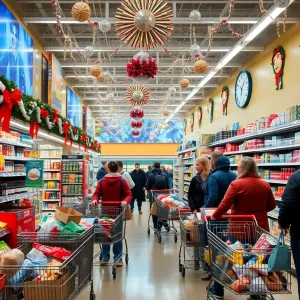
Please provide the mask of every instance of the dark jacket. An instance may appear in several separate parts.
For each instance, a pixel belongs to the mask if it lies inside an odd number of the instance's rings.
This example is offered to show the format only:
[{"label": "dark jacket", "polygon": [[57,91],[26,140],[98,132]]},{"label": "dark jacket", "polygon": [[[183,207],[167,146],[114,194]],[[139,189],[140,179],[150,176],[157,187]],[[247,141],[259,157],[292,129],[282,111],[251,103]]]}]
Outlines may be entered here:
[{"label": "dark jacket", "polygon": [[146,183],[146,176],[144,171],[140,169],[138,172],[135,170],[133,170],[130,174],[130,175],[132,179],[135,184],[135,187],[131,190],[133,198],[133,200],[137,199],[138,203],[140,201],[145,201],[145,191],[142,189],[145,187]]},{"label": "dark jacket", "polygon": [[284,191],[280,205],[280,210],[278,220],[280,227],[286,229],[291,226],[291,231],[290,233],[293,238],[300,239],[300,219],[299,215],[300,207],[300,169],[291,176],[288,182]]},{"label": "dark jacket", "polygon": [[216,164],[216,169],[213,171],[208,180],[207,187],[205,192],[207,195],[205,202],[204,207],[218,207],[223,199],[226,192],[231,182],[237,178],[237,175],[230,170],[230,163],[228,157],[222,156],[224,157],[219,157],[216,161],[215,166]]},{"label": "dark jacket", "polygon": [[145,174],[146,175],[146,179],[148,179],[148,176],[151,174],[152,170],[148,170]]},{"label": "dark jacket", "polygon": [[170,173],[168,171],[164,170],[163,173],[167,176],[168,180],[168,188],[171,189],[172,187],[172,181]]},{"label": "dark jacket", "polygon": [[199,210],[204,204],[204,193],[207,182],[207,180],[203,181],[203,180],[200,175],[201,174],[195,174],[197,175],[192,178],[189,188],[188,195],[188,201],[190,208],[192,212],[195,210],[199,211]]},{"label": "dark jacket", "polygon": [[104,169],[104,167],[101,167],[98,172],[96,178],[98,179],[96,180],[101,180],[104,176],[108,174],[107,170]]},{"label": "dark jacket", "polygon": [[276,202],[273,195],[270,185],[265,181],[259,178],[255,177],[250,173],[248,176],[234,181],[231,183],[222,201],[215,212],[213,216],[218,219],[223,215],[231,208],[231,215],[254,215],[256,218],[259,227],[263,228],[264,230],[269,231],[269,223],[267,213],[273,210],[276,206]]},{"label": "dark jacket", "polygon": [[164,172],[160,169],[153,169],[149,175],[147,181],[146,185],[146,189],[149,191],[152,190],[155,184],[155,175],[158,174],[163,174],[165,176],[166,184],[166,189],[169,189],[169,182],[168,178]]}]

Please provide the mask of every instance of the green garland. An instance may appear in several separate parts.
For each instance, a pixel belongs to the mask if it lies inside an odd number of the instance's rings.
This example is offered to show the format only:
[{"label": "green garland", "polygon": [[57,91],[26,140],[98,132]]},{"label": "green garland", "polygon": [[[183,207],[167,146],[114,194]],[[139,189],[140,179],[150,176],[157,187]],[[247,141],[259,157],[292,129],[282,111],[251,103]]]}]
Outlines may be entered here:
[{"label": "green garland", "polygon": [[[32,110],[32,104],[35,102],[37,106],[46,110],[49,112],[49,119],[53,120],[53,115],[54,109],[49,105],[43,103],[39,100],[25,94],[22,94],[22,99],[26,113]],[[41,118],[41,122],[39,124],[39,128],[42,128],[51,133],[64,138],[64,133],[60,134],[59,130],[59,126],[55,123],[50,130],[45,120],[46,119]],[[16,85],[13,81],[8,80],[4,75],[0,75],[0,81],[5,85],[7,90],[11,92],[18,87]],[[94,140],[91,136],[86,135],[88,140],[91,141],[86,145],[91,149],[96,152],[101,153],[101,148],[99,143]],[[28,123],[28,120],[25,119],[21,111],[18,106],[14,106],[12,112],[12,116],[14,118]],[[70,127],[72,131],[76,128],[78,136],[78,141],[74,140],[72,141],[79,144],[84,147],[84,142],[81,137],[85,132],[79,127],[73,126],[71,125]],[[37,121],[36,113],[31,113],[29,122]],[[68,119],[58,114],[58,119],[59,117],[64,125],[64,122],[72,123]],[[69,140],[72,140],[72,136],[70,132],[68,134]]]}]

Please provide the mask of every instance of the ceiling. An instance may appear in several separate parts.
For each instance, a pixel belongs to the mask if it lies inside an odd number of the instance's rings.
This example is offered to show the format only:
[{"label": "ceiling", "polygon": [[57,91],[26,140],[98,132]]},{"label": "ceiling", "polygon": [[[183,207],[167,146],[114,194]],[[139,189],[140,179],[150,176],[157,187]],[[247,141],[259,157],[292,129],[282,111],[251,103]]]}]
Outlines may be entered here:
[{"label": "ceiling", "polygon": [[[131,48],[122,43],[115,32],[114,25],[116,21],[114,17],[120,2],[115,0],[106,1],[92,0],[87,1],[92,9],[92,16],[91,21],[109,20],[112,24],[111,31],[105,34],[98,32],[96,39],[96,50],[90,59],[94,60],[107,58],[105,62],[101,64],[102,68],[111,74],[113,81],[106,83],[97,83],[97,93],[95,89],[95,84],[88,72],[91,65],[74,47],[73,56],[75,60],[70,59],[69,51],[64,59],[64,41],[58,32],[55,13],[50,0],[13,0],[19,9],[25,23],[34,31],[41,40],[46,51],[53,52],[62,65],[65,77],[70,85],[77,90],[84,102],[90,106],[96,119],[101,120],[112,114],[117,119],[129,118],[130,105],[124,99],[126,88],[133,83],[126,77],[126,65],[131,57],[141,50]],[[201,20],[194,24],[197,44],[201,45],[202,52],[205,56],[208,43],[208,27],[218,23],[221,18],[228,15],[230,1],[224,0],[181,0],[177,1],[168,1],[173,13],[174,30],[165,46],[175,57],[180,59],[175,60],[160,46],[148,52],[157,60],[160,73],[147,85],[151,93],[149,105],[144,106],[145,118],[163,120],[162,109],[167,108],[171,113],[181,101],[187,97],[203,76],[197,75],[192,71],[193,61],[183,62],[190,59],[189,49],[193,42],[190,36],[190,24],[189,15],[192,10],[199,10],[201,14]],[[213,78],[175,115],[174,119],[182,119],[186,111],[205,97],[236,69],[241,67],[244,61],[256,53],[263,50],[265,45],[276,37],[276,23],[269,26],[262,34],[247,46]],[[78,46],[83,52],[85,47],[92,44],[93,34],[90,24],[74,22],[71,12],[72,7],[76,1],[72,0],[58,0],[61,10],[61,20],[64,31],[71,37],[74,46],[76,42]],[[259,6],[259,0],[236,0],[233,14],[230,19],[233,30],[240,34],[246,33],[262,16]],[[214,36],[210,50],[206,59],[210,67],[215,66],[237,41],[224,26]],[[300,1],[296,0],[288,9],[287,27],[300,21]],[[188,77],[191,86],[185,90],[179,88],[179,82],[183,76]],[[177,91],[174,97],[168,97],[168,89],[172,86],[176,87]],[[263,0],[264,6],[267,10],[274,4],[274,0]],[[114,102],[106,101],[105,97],[108,92],[114,93]],[[113,56],[113,52],[122,44],[121,50]]]}]

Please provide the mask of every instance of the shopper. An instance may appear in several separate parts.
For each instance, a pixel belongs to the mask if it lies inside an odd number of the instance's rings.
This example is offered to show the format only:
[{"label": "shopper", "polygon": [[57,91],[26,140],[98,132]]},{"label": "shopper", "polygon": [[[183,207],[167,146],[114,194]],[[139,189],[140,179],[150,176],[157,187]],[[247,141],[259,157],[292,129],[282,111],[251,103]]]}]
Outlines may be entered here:
[{"label": "shopper", "polygon": [[[148,177],[147,181],[146,186],[147,191],[156,190],[164,190],[169,189],[168,180],[167,176],[164,174],[160,167],[160,163],[159,162],[155,162],[154,164],[154,168],[151,173]],[[169,231],[170,229],[168,225],[167,220],[162,220],[162,223],[158,222],[158,217],[154,215],[152,215],[152,217],[154,229],[160,231],[161,229],[162,224],[163,224],[166,230]],[[150,199],[149,197],[150,203],[150,210],[153,203],[153,200],[152,195],[150,192]]]},{"label": "shopper", "polygon": [[[120,205],[124,208],[131,202],[132,196],[129,187],[127,183],[118,172],[118,165],[115,161],[108,162],[108,174],[103,177],[98,183],[95,191],[92,197],[92,206],[95,207],[101,198],[101,202],[105,202],[109,201],[120,202]],[[117,266],[123,266],[122,257],[123,246],[122,244],[122,240],[112,245],[113,246],[114,260]],[[101,265],[104,265],[108,263],[110,258],[110,244],[102,244],[102,256]]]},{"label": "shopper", "polygon": [[132,213],[133,213],[134,209],[134,203],[136,199],[138,207],[139,213],[140,214],[142,214],[142,202],[145,201],[145,191],[146,179],[146,175],[144,171],[140,169],[140,164],[136,162],[135,166],[135,170],[133,170],[130,174],[131,177],[135,185],[135,186],[132,190],[132,195],[133,197],[130,205]]},{"label": "shopper", "polygon": [[99,170],[96,177],[98,181],[102,179],[102,178],[109,173],[107,171],[108,163],[105,161],[102,162],[102,166]]},{"label": "shopper", "polygon": [[290,178],[287,184],[283,194],[281,203],[280,208],[278,220],[280,226],[285,234],[288,232],[290,226],[291,246],[297,275],[298,287],[298,296],[300,300],[300,220],[299,216],[300,206],[300,170],[297,170]]},{"label": "shopper", "polygon": [[123,165],[122,161],[117,161],[118,167],[118,173],[120,173],[122,177],[127,183],[130,189],[132,190],[134,188],[135,184],[132,179],[129,173],[123,170]]},{"label": "shopper", "polygon": [[[258,226],[269,232],[269,226],[267,213],[276,207],[276,202],[269,184],[260,178],[256,163],[252,157],[243,157],[238,165],[238,178],[231,183],[222,201],[212,216],[212,221],[220,218],[231,208],[231,215],[255,215]],[[215,284],[211,290],[211,292],[218,300],[224,297],[224,288],[219,284]],[[229,240],[233,243],[239,240],[243,243],[243,238],[240,231],[235,233],[233,229]],[[259,299],[254,294],[250,299]],[[246,237],[245,243],[249,243],[249,237]]]},{"label": "shopper", "polygon": [[170,190],[172,187],[172,181],[170,173],[168,172],[164,165],[162,165],[161,168],[163,172],[167,177],[168,179],[168,184]]},{"label": "shopper", "polygon": [[148,167],[148,171],[144,174],[146,174],[146,179],[148,179],[148,177],[152,170],[152,166],[149,165]]},{"label": "shopper", "polygon": [[207,181],[210,171],[210,167],[209,160],[205,157],[199,157],[196,161],[196,168],[197,174],[192,179],[189,187],[188,196],[188,200],[191,211],[195,213],[200,211],[200,209],[204,204],[204,192],[206,187]]}]

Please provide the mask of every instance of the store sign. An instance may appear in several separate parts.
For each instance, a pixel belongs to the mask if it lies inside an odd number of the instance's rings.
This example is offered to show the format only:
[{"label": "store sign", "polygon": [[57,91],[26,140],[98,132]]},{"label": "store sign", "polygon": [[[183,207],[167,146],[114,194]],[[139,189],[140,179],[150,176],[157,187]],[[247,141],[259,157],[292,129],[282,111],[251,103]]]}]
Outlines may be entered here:
[{"label": "store sign", "polygon": [[43,178],[43,167],[44,161],[42,160],[28,160],[26,163],[26,176],[25,183],[26,187],[42,188]]}]

